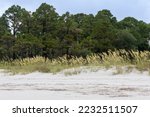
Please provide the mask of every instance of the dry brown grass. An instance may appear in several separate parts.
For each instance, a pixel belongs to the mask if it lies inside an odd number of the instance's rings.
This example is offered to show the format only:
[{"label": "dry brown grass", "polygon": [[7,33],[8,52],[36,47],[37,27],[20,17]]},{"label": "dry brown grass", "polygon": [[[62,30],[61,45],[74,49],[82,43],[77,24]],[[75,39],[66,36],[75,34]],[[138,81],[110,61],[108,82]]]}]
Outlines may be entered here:
[{"label": "dry brown grass", "polygon": [[[99,54],[92,54],[85,57],[86,58],[81,57],[77,57],[73,56],[69,59],[68,60],[66,55],[62,56],[64,57],[60,57],[50,60],[49,58],[46,62],[44,58],[39,56],[32,58],[18,59],[10,62],[6,61],[1,61],[0,64],[0,68],[2,69],[6,69],[14,73],[28,73],[36,71],[45,72],[50,72],[55,73],[65,69],[83,66],[96,66],[110,68],[115,66],[116,67],[119,69],[118,67],[131,66],[135,66],[133,67],[141,71],[150,71],[150,52],[148,51],[138,52],[140,51],[132,51],[134,50],[129,51],[121,50],[117,50],[113,51],[109,50],[108,52],[104,52]],[[119,71],[120,74],[123,71]]]}]

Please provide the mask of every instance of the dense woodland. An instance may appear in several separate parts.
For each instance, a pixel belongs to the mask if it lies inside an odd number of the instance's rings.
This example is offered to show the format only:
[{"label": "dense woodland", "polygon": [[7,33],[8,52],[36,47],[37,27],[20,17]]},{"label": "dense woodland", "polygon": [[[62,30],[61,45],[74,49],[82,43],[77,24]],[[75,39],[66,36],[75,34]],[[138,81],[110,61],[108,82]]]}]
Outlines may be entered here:
[{"label": "dense woodland", "polygon": [[96,15],[80,13],[76,14],[71,14],[68,12],[60,16],[56,11],[54,7],[46,3],[42,3],[39,8],[37,8],[35,12],[30,12],[18,5],[14,5],[9,8],[5,12],[0,18],[0,60],[11,60],[21,58],[29,57],[42,56],[46,58],[55,58],[59,56],[63,56],[65,53],[68,57],[75,56],[85,56],[92,53],[99,53],[108,51],[109,49],[113,50],[117,49],[136,50],[141,51],[150,49],[148,42],[150,39],[150,25],[142,21],[138,21],[138,20],[132,17],[127,17],[120,21],[117,21],[116,17],[112,15],[112,13],[108,9],[100,10]]}]

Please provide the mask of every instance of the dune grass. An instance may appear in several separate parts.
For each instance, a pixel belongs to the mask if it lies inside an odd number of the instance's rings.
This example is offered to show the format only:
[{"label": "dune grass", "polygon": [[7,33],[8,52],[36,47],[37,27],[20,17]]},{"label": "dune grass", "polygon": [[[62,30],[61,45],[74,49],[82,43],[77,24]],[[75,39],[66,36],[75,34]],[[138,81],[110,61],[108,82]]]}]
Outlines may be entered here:
[{"label": "dune grass", "polygon": [[19,59],[12,61],[0,61],[0,69],[4,69],[15,74],[19,73],[24,74],[33,72],[37,71],[47,73],[56,73],[61,71],[65,69],[74,68],[83,66],[98,67],[103,67],[108,68],[115,67],[118,69],[118,73],[122,73],[121,67],[128,67],[127,71],[133,68],[135,68],[139,70],[140,71],[150,71],[150,52],[148,51],[138,52],[140,51],[135,51],[131,50],[131,51],[120,50],[116,50],[114,51],[110,51],[98,54],[92,54],[85,57],[86,58],[81,57],[77,57],[73,56],[69,59],[68,60],[66,55],[62,56],[64,57],[59,57],[55,59],[47,59],[45,62],[45,58],[38,56],[33,58],[29,58]]}]

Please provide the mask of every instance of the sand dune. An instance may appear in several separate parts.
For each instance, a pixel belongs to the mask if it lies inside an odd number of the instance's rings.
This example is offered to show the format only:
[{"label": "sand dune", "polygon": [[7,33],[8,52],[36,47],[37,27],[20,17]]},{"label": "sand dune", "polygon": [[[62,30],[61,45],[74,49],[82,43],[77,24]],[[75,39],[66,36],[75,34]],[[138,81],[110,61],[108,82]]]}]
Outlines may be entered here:
[{"label": "sand dune", "polygon": [[140,73],[136,71],[126,74],[117,75],[113,75],[113,69],[105,70],[107,69],[102,69],[95,71],[95,72],[87,70],[83,70],[80,74],[67,76],[63,73],[67,71],[61,72],[59,73],[54,75],[50,73],[41,73],[37,72],[29,74],[23,75],[10,75],[1,70],[0,75],[0,98],[1,100],[6,99],[6,100],[10,99],[14,100],[15,99],[20,100],[24,99],[29,100],[27,99],[38,100],[65,99],[101,99],[113,99],[111,100],[120,99],[150,99],[150,77],[147,72],[143,73]]}]

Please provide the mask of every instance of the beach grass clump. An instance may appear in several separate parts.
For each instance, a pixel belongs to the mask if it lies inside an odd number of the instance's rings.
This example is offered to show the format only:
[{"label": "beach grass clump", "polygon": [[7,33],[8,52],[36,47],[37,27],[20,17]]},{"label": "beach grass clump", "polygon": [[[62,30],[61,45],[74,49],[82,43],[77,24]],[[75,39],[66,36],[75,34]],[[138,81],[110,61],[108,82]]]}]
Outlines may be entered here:
[{"label": "beach grass clump", "polygon": [[150,52],[148,51],[141,51],[143,52],[135,51],[131,51],[128,53],[132,56],[133,60],[132,59],[132,64],[135,65],[136,68],[141,71],[150,71]]},{"label": "beach grass clump", "polygon": [[96,66],[97,67],[102,67],[109,68],[116,67],[119,71],[116,73],[121,73],[123,72],[121,68],[124,67],[128,68],[129,66],[130,68],[130,70],[126,70],[131,72],[131,68],[135,68],[141,71],[150,71],[150,52],[148,51],[137,51],[129,50],[131,51],[121,50],[116,50],[114,51],[110,50],[107,52],[103,52],[103,53],[87,55],[86,57],[80,57],[72,56],[68,58],[67,55],[53,59],[46,59],[43,57],[39,56],[31,58],[18,59],[9,61],[3,61],[5,60],[0,61],[0,69],[4,69],[14,73],[29,73],[37,71],[47,73],[56,73],[61,71],[65,69],[81,67],[82,66],[86,66],[91,68]]},{"label": "beach grass clump", "polygon": [[108,67],[117,66],[123,66],[127,65],[131,63],[131,60],[129,58],[128,52],[124,50],[121,50],[117,51],[119,50],[113,51],[109,50],[107,53],[105,52],[101,54],[102,58],[102,62],[104,66]]}]

